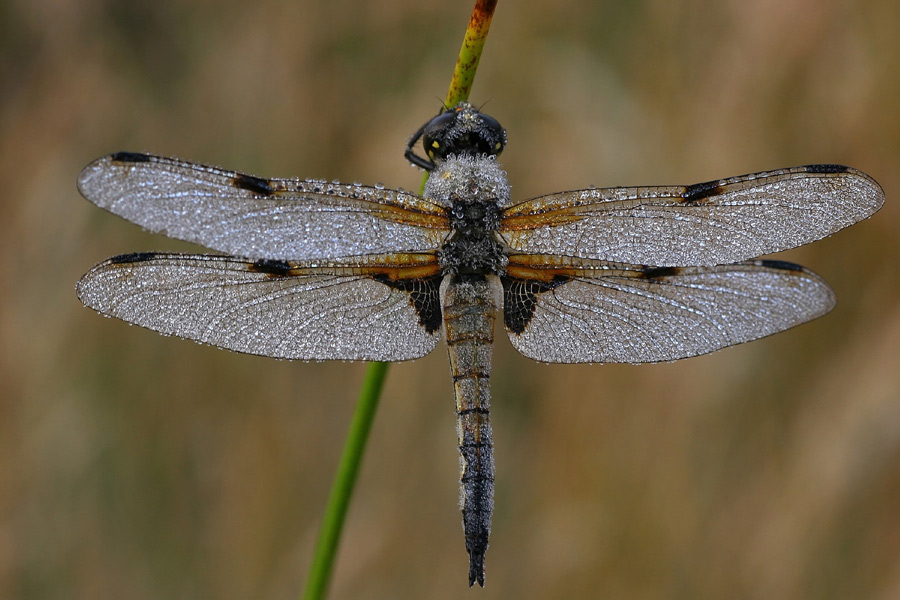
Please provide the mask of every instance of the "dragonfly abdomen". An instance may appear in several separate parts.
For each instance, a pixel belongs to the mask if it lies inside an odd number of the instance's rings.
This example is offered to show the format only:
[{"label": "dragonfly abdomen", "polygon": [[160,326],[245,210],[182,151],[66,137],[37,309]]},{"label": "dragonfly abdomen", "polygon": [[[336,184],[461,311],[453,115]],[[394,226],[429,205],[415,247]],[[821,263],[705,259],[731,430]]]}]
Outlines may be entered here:
[{"label": "dragonfly abdomen", "polygon": [[484,558],[488,545],[493,507],[494,475],[493,443],[490,421],[490,378],[494,321],[499,307],[499,281],[496,277],[451,275],[446,279],[442,291],[442,301],[445,329],[456,400],[458,442],[461,476],[460,501],[467,549],[470,559],[469,584],[484,584]]}]

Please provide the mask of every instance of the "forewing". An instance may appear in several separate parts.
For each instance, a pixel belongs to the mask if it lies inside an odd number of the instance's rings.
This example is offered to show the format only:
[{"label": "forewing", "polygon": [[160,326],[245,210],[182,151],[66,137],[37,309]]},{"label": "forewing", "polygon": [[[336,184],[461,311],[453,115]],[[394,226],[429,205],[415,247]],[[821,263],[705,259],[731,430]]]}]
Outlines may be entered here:
[{"label": "forewing", "polygon": [[422,252],[436,249],[448,231],[444,209],[406,192],[375,187],[295,179],[267,179],[152,155],[129,153],[118,153],[97,160],[86,167],[79,176],[78,187],[83,196],[97,205],[153,232],[199,244],[220,252],[256,259],[308,260],[394,252]]},{"label": "forewing", "polygon": [[753,174],[689,186],[589,189],[558,193],[532,199],[505,209],[502,218],[501,230],[513,252],[554,254],[634,264],[651,264],[659,266],[709,266],[736,262],[815,241],[870,216],[883,205],[884,191],[871,177],[857,170],[837,165],[816,165]]},{"label": "forewing", "polygon": [[95,266],[77,283],[77,294],[83,303],[99,312],[163,333],[241,352],[285,359],[321,360],[328,359],[396,361],[418,358],[432,351],[441,335],[437,278],[390,282],[385,275],[383,283],[369,276],[340,273],[340,269],[310,268],[280,261],[249,262],[226,256],[146,253],[117,256]]},{"label": "forewing", "polygon": [[504,317],[511,342],[522,354],[539,361],[555,363],[642,363],[668,361],[699,355],[773,334],[823,315],[834,307],[834,294],[826,282],[817,275],[797,265],[776,261],[752,261],[738,264],[709,267],[668,268],[642,268],[638,266],[601,264],[544,281],[508,278],[504,280]]}]

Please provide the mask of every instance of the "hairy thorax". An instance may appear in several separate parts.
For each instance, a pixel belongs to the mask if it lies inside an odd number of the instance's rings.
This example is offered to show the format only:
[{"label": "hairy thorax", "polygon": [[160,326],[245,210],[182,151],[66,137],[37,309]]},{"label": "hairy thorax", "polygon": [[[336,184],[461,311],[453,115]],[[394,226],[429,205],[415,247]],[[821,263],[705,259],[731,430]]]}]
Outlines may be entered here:
[{"label": "hairy thorax", "polygon": [[497,164],[493,157],[481,156],[450,156],[431,173],[425,188],[425,197],[434,202],[450,208],[450,223],[452,232],[439,251],[438,257],[442,274],[481,275],[493,274],[504,275],[508,261],[504,245],[498,233],[501,209],[509,204],[510,190],[506,174]]}]

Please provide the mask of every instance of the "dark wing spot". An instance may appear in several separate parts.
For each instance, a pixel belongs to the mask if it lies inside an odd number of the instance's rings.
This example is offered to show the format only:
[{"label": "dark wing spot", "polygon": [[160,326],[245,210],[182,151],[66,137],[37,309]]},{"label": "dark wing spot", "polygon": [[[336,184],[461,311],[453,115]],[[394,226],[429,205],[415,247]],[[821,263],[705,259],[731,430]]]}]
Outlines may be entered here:
[{"label": "dark wing spot", "polygon": [[270,184],[268,180],[261,178],[244,174],[237,174],[234,178],[233,182],[236,187],[262,195],[269,195],[273,194],[275,190]]},{"label": "dark wing spot", "polygon": [[110,155],[110,160],[115,162],[132,163],[150,162],[152,158],[150,155],[141,153],[125,152],[118,152]]},{"label": "dark wing spot", "polygon": [[570,277],[558,276],[549,282],[502,277],[504,297],[504,323],[509,332],[519,335],[523,333],[533,318],[538,295],[551,290],[569,281]]},{"label": "dark wing spot", "polygon": [[801,266],[794,263],[784,261],[772,260],[760,260],[755,263],[762,267],[792,271],[804,271],[805,269]]},{"label": "dark wing spot", "polygon": [[249,265],[248,270],[251,272],[260,273],[275,277],[282,277],[290,275],[292,267],[289,263],[281,260],[260,259]]},{"label": "dark wing spot", "polygon": [[712,196],[722,193],[722,188],[719,181],[708,182],[690,185],[685,188],[682,197],[687,203],[695,203]]},{"label": "dark wing spot", "polygon": [[150,261],[160,256],[160,253],[154,252],[140,252],[138,253],[131,253],[118,255],[111,258],[106,261],[110,264],[124,264]]},{"label": "dark wing spot", "polygon": [[[462,410],[458,410],[456,414],[459,416],[463,416],[473,414],[490,415],[490,409],[480,406],[474,406],[476,407],[467,408]],[[472,375],[462,375],[460,376],[453,376],[454,383],[455,382],[463,378],[468,378]],[[488,378],[481,375],[478,377],[484,378]]]},{"label": "dark wing spot", "polygon": [[641,270],[641,276],[648,279],[664,277],[676,275],[681,272],[682,269],[677,267],[663,267],[643,266]]},{"label": "dark wing spot", "polygon": [[442,318],[439,292],[441,277],[437,276],[424,279],[412,279],[392,280],[386,275],[377,275],[372,278],[394,289],[400,290],[408,293],[410,297],[410,302],[419,317],[419,322],[430,335],[439,329],[442,323]]},{"label": "dark wing spot", "polygon": [[810,165],[805,167],[807,172],[816,174],[821,173],[843,173],[848,171],[848,167],[842,165],[830,164],[819,164],[817,165]]}]

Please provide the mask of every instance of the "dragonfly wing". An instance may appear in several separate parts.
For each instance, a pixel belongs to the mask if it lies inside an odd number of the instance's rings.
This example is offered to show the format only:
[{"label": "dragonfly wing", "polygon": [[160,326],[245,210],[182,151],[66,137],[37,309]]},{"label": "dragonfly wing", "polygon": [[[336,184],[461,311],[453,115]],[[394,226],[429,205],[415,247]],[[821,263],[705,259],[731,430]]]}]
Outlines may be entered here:
[{"label": "dragonfly wing", "polygon": [[362,275],[342,274],[340,269],[304,268],[298,264],[279,261],[246,261],[229,256],[143,253],[118,256],[97,265],[77,283],[77,294],[84,304],[100,312],[163,333],[245,353],[288,359],[319,360],[327,359],[397,361],[418,358],[432,351],[440,337],[439,281],[436,277],[393,282]]},{"label": "dragonfly wing", "polygon": [[872,178],[858,170],[837,165],[815,165],[753,174],[689,186],[619,188],[577,190],[535,198],[508,208],[503,212],[501,230],[513,252],[563,255],[625,263],[670,266],[712,265],[732,263],[791,248],[823,238],[872,215],[883,205],[884,192]]},{"label": "dragonfly wing", "polygon": [[710,267],[654,268],[594,262],[594,266],[549,278],[543,282],[533,279],[504,278],[504,317],[511,342],[522,354],[539,361],[555,363],[642,363],[668,361],[699,355],[773,334],[813,319],[830,311],[835,302],[834,294],[826,282],[817,275],[797,265],[778,261],[757,261]]},{"label": "dragonfly wing", "polygon": [[118,153],[97,160],[86,167],[79,176],[78,187],[83,196],[97,205],[151,231],[195,243],[220,252],[256,259],[304,260],[396,252],[422,252],[436,249],[448,231],[445,210],[415,195],[398,190],[297,179],[267,179],[152,155],[129,153]]}]

